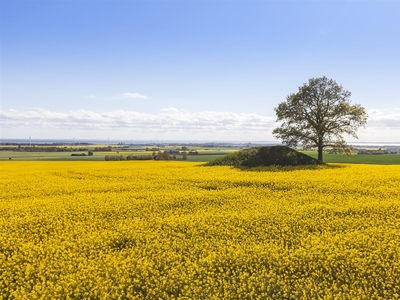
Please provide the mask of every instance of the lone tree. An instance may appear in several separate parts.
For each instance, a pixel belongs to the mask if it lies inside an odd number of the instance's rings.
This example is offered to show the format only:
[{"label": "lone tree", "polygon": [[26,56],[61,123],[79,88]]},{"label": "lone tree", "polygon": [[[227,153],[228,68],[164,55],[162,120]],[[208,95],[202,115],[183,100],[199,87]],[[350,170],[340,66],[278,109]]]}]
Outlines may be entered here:
[{"label": "lone tree", "polygon": [[327,147],[338,150],[339,152],[350,154],[351,150],[344,139],[343,134],[346,134],[358,139],[356,132],[359,127],[366,124],[368,116],[364,108],[357,104],[352,106],[349,99],[351,95],[350,91],[345,90],[333,80],[329,78],[323,77],[309,79],[309,82],[300,87],[298,92],[291,94],[287,97],[285,102],[281,102],[278,107],[274,108],[277,116],[277,121],[282,121],[281,126],[273,130],[273,135],[282,140],[284,144],[294,147],[301,143],[304,149],[318,148],[318,160],[323,161],[323,149]]}]

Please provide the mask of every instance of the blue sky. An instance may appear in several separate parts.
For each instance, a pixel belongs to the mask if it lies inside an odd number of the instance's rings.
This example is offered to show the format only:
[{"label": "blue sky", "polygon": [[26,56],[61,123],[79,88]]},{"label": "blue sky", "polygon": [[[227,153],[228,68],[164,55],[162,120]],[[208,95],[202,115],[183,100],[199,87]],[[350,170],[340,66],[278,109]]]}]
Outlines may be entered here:
[{"label": "blue sky", "polygon": [[277,126],[274,108],[310,78],[325,76],[333,79],[352,93],[351,101],[365,107],[370,116],[367,127],[359,130],[359,142],[400,142],[400,1],[133,1],[14,1],[1,0],[1,71],[0,138],[58,138],[128,140],[142,139],[273,141],[271,130]]}]

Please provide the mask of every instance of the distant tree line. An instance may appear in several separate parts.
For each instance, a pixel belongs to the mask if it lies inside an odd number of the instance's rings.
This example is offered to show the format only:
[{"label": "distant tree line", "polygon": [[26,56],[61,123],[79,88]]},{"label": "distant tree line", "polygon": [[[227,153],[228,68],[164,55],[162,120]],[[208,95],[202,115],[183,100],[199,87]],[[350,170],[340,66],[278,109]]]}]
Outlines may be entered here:
[{"label": "distant tree line", "polygon": [[71,156],[87,156],[85,155],[92,156],[93,154],[93,153],[90,149],[87,154],[85,153],[72,153]]},{"label": "distant tree line", "polygon": [[80,148],[54,147],[55,146],[35,146],[37,145],[29,146],[24,146],[18,145],[18,147],[11,150],[16,151],[35,152],[70,152],[72,151],[77,152],[88,151],[88,148],[84,147]]},{"label": "distant tree line", "polygon": [[96,147],[95,146],[94,151],[112,151],[112,146],[108,146],[104,147]]},{"label": "distant tree line", "polygon": [[[125,158],[124,156],[119,154],[113,155],[105,155],[105,160],[108,161],[112,161],[133,160],[176,160],[177,158],[176,154],[171,154],[171,151],[165,150],[166,151],[162,151],[158,150],[160,151],[154,151],[150,156],[149,154],[145,155],[127,155]],[[178,153],[182,155],[182,160],[187,160],[187,155],[189,154],[185,151]]]}]

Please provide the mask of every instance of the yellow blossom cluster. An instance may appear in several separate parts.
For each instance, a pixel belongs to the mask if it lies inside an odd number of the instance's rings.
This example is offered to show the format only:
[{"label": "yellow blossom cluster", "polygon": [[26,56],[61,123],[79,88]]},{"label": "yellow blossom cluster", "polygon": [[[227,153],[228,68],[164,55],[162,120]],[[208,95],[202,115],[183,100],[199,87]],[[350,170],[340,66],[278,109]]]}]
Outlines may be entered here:
[{"label": "yellow blossom cluster", "polygon": [[151,161],[124,162],[0,162],[0,299],[400,299],[400,166],[358,165],[335,165],[301,168],[267,168],[256,170],[241,170],[228,167],[205,167],[195,163]]}]

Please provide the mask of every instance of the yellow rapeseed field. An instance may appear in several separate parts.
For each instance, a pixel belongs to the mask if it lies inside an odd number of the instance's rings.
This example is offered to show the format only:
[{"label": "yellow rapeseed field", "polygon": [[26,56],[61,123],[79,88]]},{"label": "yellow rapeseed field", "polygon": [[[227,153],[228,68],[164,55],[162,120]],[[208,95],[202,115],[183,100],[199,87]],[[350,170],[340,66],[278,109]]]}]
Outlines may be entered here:
[{"label": "yellow rapeseed field", "polygon": [[256,172],[223,167],[203,167],[196,163],[151,161],[145,162],[0,162],[0,299],[400,299],[400,166],[356,165],[334,165],[310,168],[271,168]]}]

